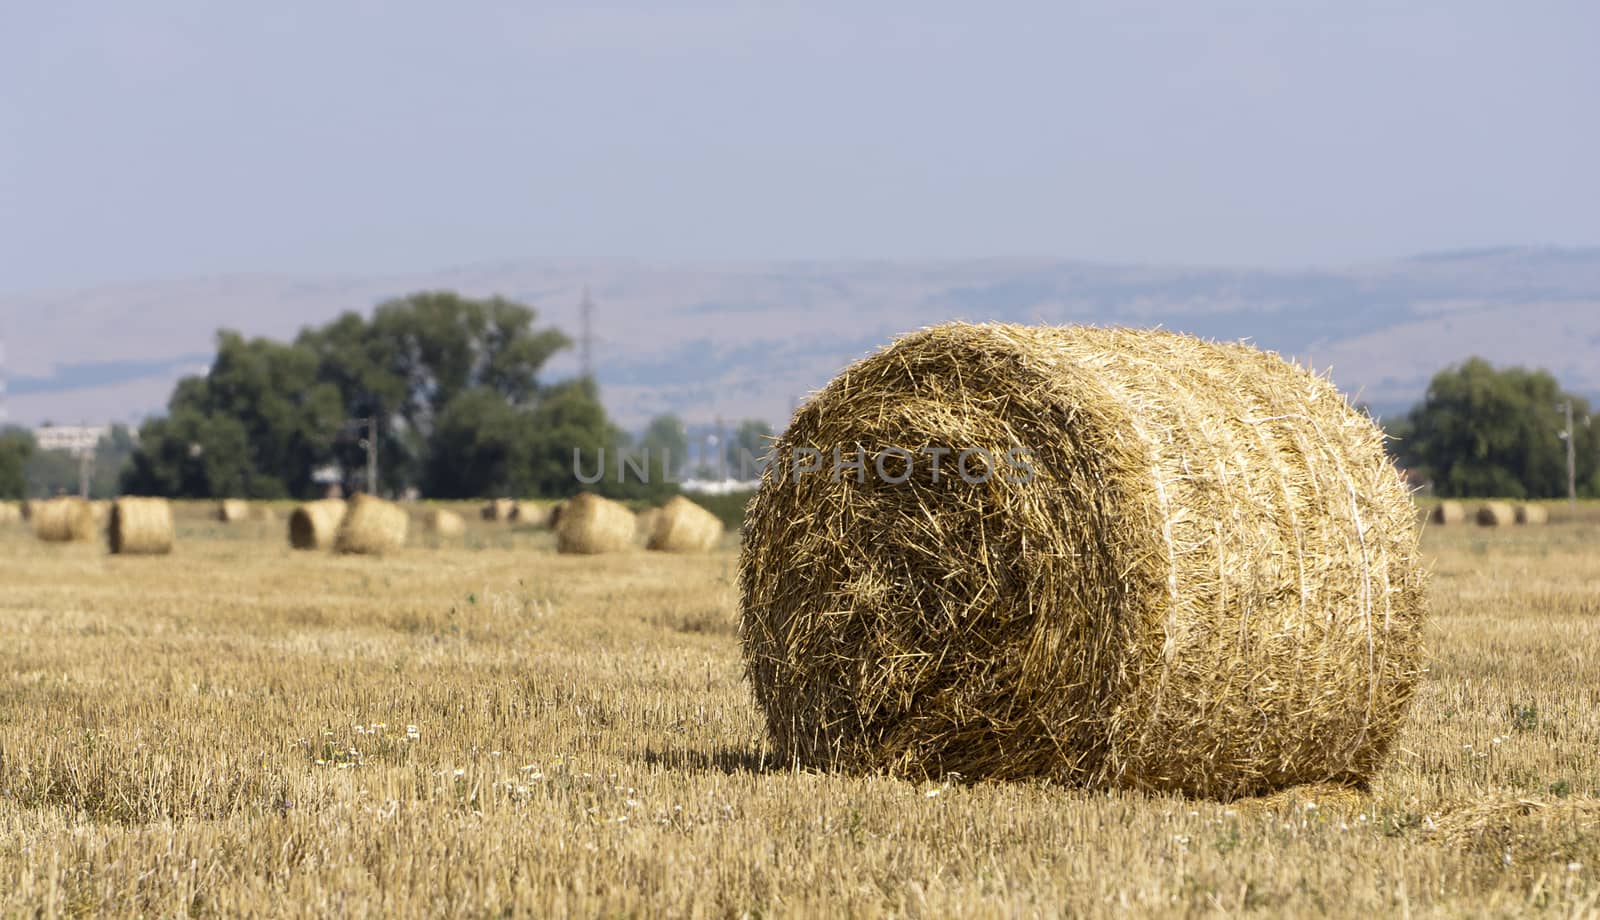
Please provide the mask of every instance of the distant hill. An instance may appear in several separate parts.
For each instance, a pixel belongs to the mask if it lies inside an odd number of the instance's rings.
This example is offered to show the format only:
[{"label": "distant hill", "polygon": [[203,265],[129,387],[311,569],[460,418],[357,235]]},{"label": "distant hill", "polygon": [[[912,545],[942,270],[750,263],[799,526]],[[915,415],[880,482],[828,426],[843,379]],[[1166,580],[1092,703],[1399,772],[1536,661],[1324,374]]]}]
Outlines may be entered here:
[{"label": "distant hill", "polygon": [[[676,411],[692,422],[760,416],[781,424],[797,400],[826,382],[840,367],[904,331],[949,319],[1156,325],[1220,339],[1246,339],[1331,372],[1343,389],[1382,412],[1412,404],[1436,370],[1471,355],[1548,368],[1569,388],[1600,395],[1600,249],[1509,248],[1436,254],[1371,265],[1286,271],[1115,265],[1028,259],[943,262],[809,262],[666,266],[627,262],[520,262],[378,277],[238,276],[114,285],[79,291],[0,296],[0,327],[6,338],[13,422],[135,420],[161,409],[175,379],[206,365],[217,327],[282,338],[350,309],[364,310],[386,298],[425,288],[450,288],[472,295],[501,294],[536,305],[545,321],[575,333],[582,290],[589,287],[596,305],[598,377],[609,409],[632,428],[659,412]],[[566,354],[550,368],[552,378],[573,374],[576,357]]]}]

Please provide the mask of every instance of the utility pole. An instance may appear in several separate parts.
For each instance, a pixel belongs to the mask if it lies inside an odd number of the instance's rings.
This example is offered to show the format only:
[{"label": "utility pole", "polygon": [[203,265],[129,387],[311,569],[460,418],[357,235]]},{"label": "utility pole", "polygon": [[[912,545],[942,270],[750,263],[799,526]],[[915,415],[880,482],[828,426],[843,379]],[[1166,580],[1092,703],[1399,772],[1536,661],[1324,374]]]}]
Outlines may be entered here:
[{"label": "utility pole", "polygon": [[374,496],[378,495],[378,459],[377,455],[378,437],[378,418],[374,415],[365,419],[367,427],[367,436],[362,443],[366,450],[367,458],[367,470],[366,479],[367,493]]},{"label": "utility pole", "polygon": [[1565,419],[1565,430],[1563,436],[1566,442],[1566,452],[1568,479],[1568,496],[1570,504],[1576,504],[1577,498],[1576,475],[1576,459],[1574,409],[1572,401],[1568,400],[1564,405]]},{"label": "utility pole", "polygon": [[94,467],[94,458],[95,452],[94,448],[80,449],[78,456],[79,460],[80,496],[87,500],[90,496],[90,488]]},{"label": "utility pole", "polygon": [[587,284],[584,288],[580,308],[581,331],[580,336],[580,353],[581,375],[593,379],[593,321],[594,305]]}]

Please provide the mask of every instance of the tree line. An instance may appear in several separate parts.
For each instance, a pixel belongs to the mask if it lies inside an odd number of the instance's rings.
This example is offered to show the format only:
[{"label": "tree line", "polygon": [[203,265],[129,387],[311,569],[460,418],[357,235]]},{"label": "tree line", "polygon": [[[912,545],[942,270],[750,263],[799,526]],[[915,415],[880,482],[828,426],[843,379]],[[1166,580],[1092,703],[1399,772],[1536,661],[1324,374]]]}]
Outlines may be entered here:
[{"label": "tree line", "polygon": [[[179,380],[162,415],[144,423],[134,446],[122,431],[102,446],[102,458],[114,463],[117,489],[125,493],[190,498],[233,496],[267,499],[313,497],[326,487],[315,479],[318,470],[341,470],[344,485],[393,495],[412,488],[429,497],[566,496],[583,487],[573,475],[574,449],[587,456],[648,455],[647,474],[610,476],[593,488],[613,497],[657,499],[673,491],[689,451],[683,423],[676,416],[657,417],[637,443],[609,419],[588,377],[546,383],[540,377],[548,360],[573,343],[561,331],[540,325],[534,308],[499,297],[473,300],[448,291],[428,291],[385,302],[367,316],[350,311],[322,326],[305,328],[289,343],[219,330],[215,357],[206,373]],[[36,451],[27,432],[13,428],[0,437],[0,495],[77,490],[76,464],[56,451]],[[368,419],[377,419],[378,482],[365,482]],[[740,441],[763,453],[770,427],[755,420],[738,426]],[[70,484],[60,482],[55,467],[71,468]]]},{"label": "tree line", "polygon": [[[618,498],[657,498],[675,489],[672,476],[694,471],[682,469],[689,447],[682,420],[670,415],[655,418],[636,441],[610,422],[591,379],[541,382],[545,362],[573,343],[557,329],[538,326],[535,309],[503,298],[472,299],[436,290],[381,303],[369,318],[351,311],[286,343],[219,331],[215,359],[206,374],[183,379],[176,385],[165,414],[143,424],[136,447],[123,431],[102,443],[101,483],[113,477],[122,492],[197,498],[232,496],[267,498],[311,497],[322,489],[312,476],[321,467],[350,471],[347,484],[365,488],[364,419],[378,418],[378,492],[397,493],[412,486],[429,497],[566,496],[583,488],[572,470],[575,447],[592,467],[602,450],[649,460],[624,467],[626,478],[607,475],[595,489]],[[1588,400],[1564,391],[1548,371],[1495,367],[1479,357],[1438,372],[1420,403],[1401,417],[1383,419],[1395,459],[1419,483],[1446,497],[1558,498],[1567,495],[1569,436],[1580,496],[1600,497],[1600,427],[1591,423]],[[26,430],[0,431],[0,497],[76,488],[76,464],[35,449]],[[766,451],[772,432],[763,421],[742,422],[721,447],[726,469],[738,473]],[[1574,426],[1566,432],[1566,410],[1570,405]]]}]

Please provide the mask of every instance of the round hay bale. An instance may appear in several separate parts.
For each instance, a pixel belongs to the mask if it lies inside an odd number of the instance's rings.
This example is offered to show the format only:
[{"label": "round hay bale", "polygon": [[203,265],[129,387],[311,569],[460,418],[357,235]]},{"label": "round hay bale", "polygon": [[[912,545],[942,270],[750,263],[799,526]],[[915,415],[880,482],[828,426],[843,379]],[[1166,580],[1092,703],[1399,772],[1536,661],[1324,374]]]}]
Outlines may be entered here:
[{"label": "round hay bale", "polygon": [[235,523],[249,520],[251,516],[251,506],[249,502],[242,499],[223,499],[218,502],[216,512],[216,518],[225,523]]},{"label": "round hay bale", "polygon": [[1478,525],[1486,527],[1504,527],[1513,525],[1516,521],[1516,511],[1512,504],[1505,502],[1487,502],[1480,506],[1476,513],[1476,518]]},{"label": "round hay bale", "polygon": [[109,549],[112,554],[131,554],[154,555],[171,553],[174,542],[174,524],[171,506],[167,499],[156,497],[119,497],[112,505],[107,535]]},{"label": "round hay bale", "polygon": [[509,518],[512,523],[524,526],[533,526],[537,527],[548,526],[553,505],[545,503],[530,501],[518,501],[513,503]]},{"label": "round hay bale", "polygon": [[568,502],[564,500],[555,503],[551,508],[547,519],[546,526],[553,531],[557,529],[562,514]]},{"label": "round hay bale", "polygon": [[649,550],[682,553],[700,553],[709,551],[717,545],[724,530],[721,520],[701,506],[682,496],[675,496],[660,508],[647,544]]},{"label": "round hay bale", "polygon": [[91,508],[95,525],[97,529],[105,528],[109,520],[111,511],[111,502],[108,500],[94,500],[89,503]]},{"label": "round hay bale", "polygon": [[1515,511],[1515,521],[1518,525],[1535,526],[1549,524],[1549,509],[1544,505],[1528,503],[1523,503],[1516,506]]},{"label": "round hay bale", "polygon": [[23,520],[31,520],[34,503],[31,499],[24,499],[18,504]]},{"label": "round hay bale", "polygon": [[297,507],[289,516],[288,527],[289,543],[294,549],[309,550],[319,550],[331,547],[346,512],[346,503],[341,499],[322,499],[305,503]]},{"label": "round hay bale", "polygon": [[465,523],[461,516],[455,512],[445,509],[431,509],[423,515],[423,524],[425,531],[443,538],[459,538],[465,533]]},{"label": "round hay bale", "polygon": [[337,532],[334,549],[342,553],[379,555],[397,550],[405,544],[410,517],[402,506],[365,494],[357,494],[351,501]]},{"label": "round hay bale", "polygon": [[647,541],[651,538],[655,530],[656,524],[660,517],[662,510],[658,507],[650,507],[637,512],[635,516],[635,533],[637,537]]},{"label": "round hay bale", "polygon": [[481,511],[482,520],[498,522],[509,522],[517,504],[513,500],[506,498],[492,500],[486,503]]},{"label": "round hay bale", "polygon": [[269,524],[278,522],[278,514],[271,505],[261,504],[254,507],[253,512],[253,517],[257,520]]},{"label": "round hay bale", "polygon": [[60,497],[32,504],[32,521],[34,532],[38,539],[48,542],[86,542],[93,539],[97,529],[93,508],[88,501],[78,497]]},{"label": "round hay bale", "polygon": [[582,493],[563,504],[556,531],[557,552],[571,554],[595,554],[623,551],[631,548],[635,530],[634,515],[625,506],[590,493]]},{"label": "round hay bale", "polygon": [[748,512],[740,561],[741,643],[748,677],[781,755],[806,766],[921,776],[1042,777],[1088,787],[1173,791],[1225,799],[1322,781],[1360,786],[1381,765],[1404,719],[1423,665],[1424,572],[1418,560],[1415,506],[1383,447],[1383,433],[1325,380],[1259,350],[1157,331],[951,323],[914,333],[849,368],[801,407],[780,439]]},{"label": "round hay bale", "polygon": [[1430,514],[1429,519],[1433,524],[1448,526],[1460,525],[1466,522],[1468,518],[1466,506],[1461,502],[1453,500],[1446,500],[1439,503]]},{"label": "round hay bale", "polygon": [[17,503],[7,502],[0,502],[0,526],[20,524],[25,518],[21,508]]}]

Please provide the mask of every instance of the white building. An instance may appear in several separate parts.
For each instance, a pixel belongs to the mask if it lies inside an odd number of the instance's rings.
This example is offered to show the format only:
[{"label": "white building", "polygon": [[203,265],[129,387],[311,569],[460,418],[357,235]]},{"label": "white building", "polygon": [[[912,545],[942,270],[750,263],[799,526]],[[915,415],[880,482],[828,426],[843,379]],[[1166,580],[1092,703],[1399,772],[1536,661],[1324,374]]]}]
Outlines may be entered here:
[{"label": "white building", "polygon": [[77,455],[94,452],[101,438],[110,435],[110,425],[92,426],[70,426],[48,425],[34,428],[32,432],[39,450],[62,450]]}]

